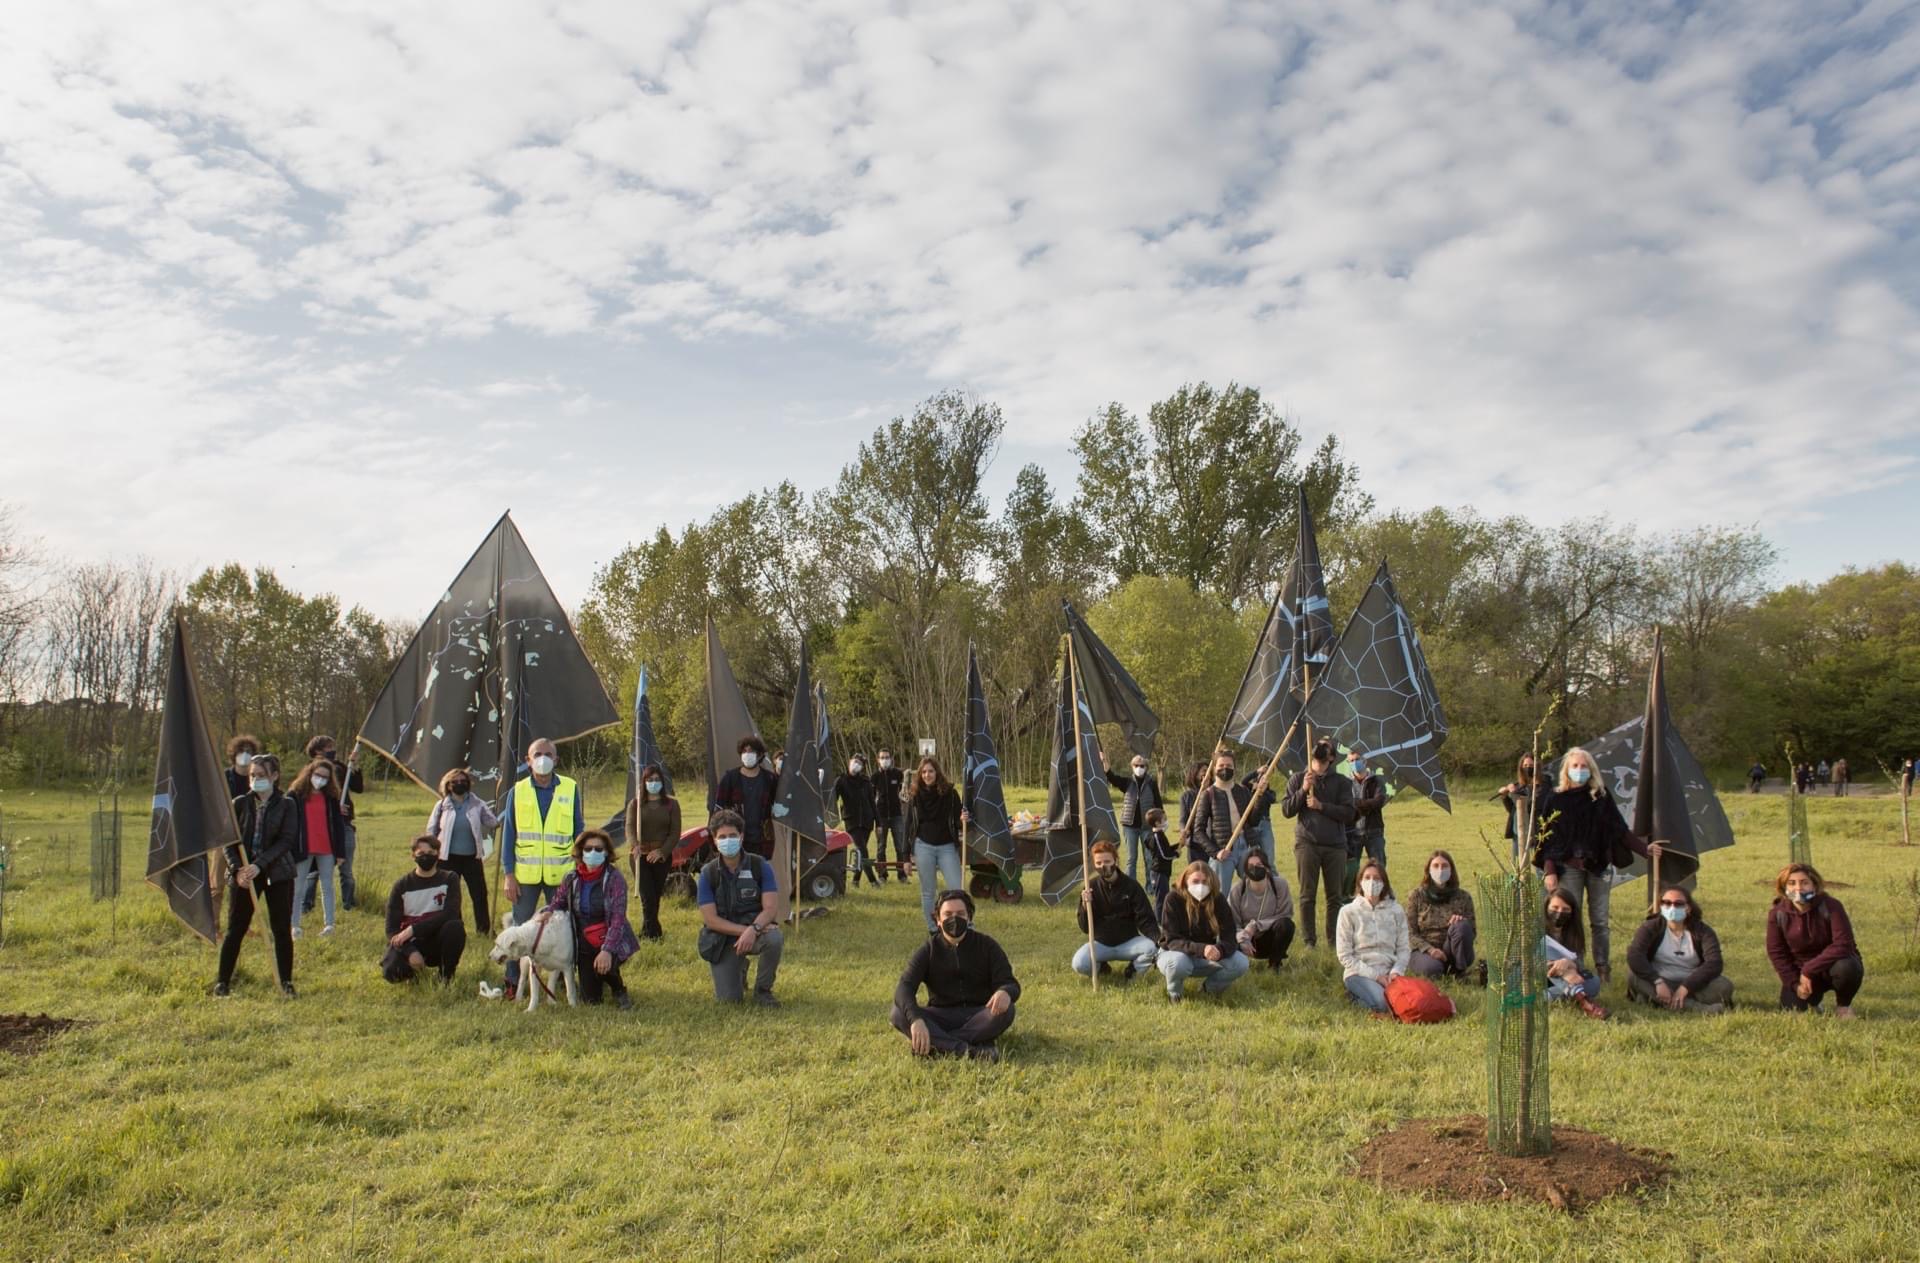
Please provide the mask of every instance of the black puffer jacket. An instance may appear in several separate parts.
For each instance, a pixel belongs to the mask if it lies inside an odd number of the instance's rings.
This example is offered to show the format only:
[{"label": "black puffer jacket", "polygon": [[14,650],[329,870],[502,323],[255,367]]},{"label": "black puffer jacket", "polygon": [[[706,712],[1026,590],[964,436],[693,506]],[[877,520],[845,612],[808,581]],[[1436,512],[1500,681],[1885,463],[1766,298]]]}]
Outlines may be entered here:
[{"label": "black puffer jacket", "polygon": [[[226,848],[230,869],[235,870],[250,862],[258,866],[261,879],[269,882],[292,881],[303,856],[297,805],[291,797],[276,788],[263,806],[255,795],[250,793],[234,800],[242,846]],[[255,844],[256,818],[259,822],[259,842]]]},{"label": "black puffer jacket", "polygon": [[1308,773],[1296,773],[1290,778],[1286,794],[1281,803],[1283,815],[1295,819],[1294,844],[1346,848],[1348,828],[1355,822],[1357,815],[1353,802],[1353,787],[1349,777],[1333,772],[1312,775],[1314,797],[1319,807],[1308,808]]}]

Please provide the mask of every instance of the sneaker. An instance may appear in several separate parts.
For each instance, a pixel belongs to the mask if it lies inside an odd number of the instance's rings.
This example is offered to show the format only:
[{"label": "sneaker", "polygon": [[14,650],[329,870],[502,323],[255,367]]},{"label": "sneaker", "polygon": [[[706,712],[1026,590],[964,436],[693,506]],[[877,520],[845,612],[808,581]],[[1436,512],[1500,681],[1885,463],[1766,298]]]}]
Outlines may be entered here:
[{"label": "sneaker", "polygon": [[229,998],[231,994],[230,984],[223,981],[216,981],[210,989],[211,996],[215,998]]},{"label": "sneaker", "polygon": [[1098,975],[1102,978],[1108,978],[1112,976],[1112,971],[1110,967],[1110,962],[1101,961],[1098,965],[1097,969]]},{"label": "sneaker", "polygon": [[320,935],[323,937],[329,937],[333,935],[335,928],[334,924],[329,923],[324,925]]},{"label": "sneaker", "polygon": [[302,927],[298,926],[294,926],[291,931],[291,938],[296,941],[300,940],[304,937]]},{"label": "sneaker", "polygon": [[1180,992],[1169,992],[1168,997],[1169,1003],[1178,1005],[1184,1001],[1184,993]]},{"label": "sneaker", "polygon": [[762,1007],[771,1008],[781,1008],[781,1002],[770,992],[756,992],[754,994],[754,1002]]},{"label": "sneaker", "polygon": [[615,1004],[616,1008],[622,1011],[632,1010],[633,1006],[633,1002],[630,993],[624,991],[617,994],[615,998]]},{"label": "sneaker", "polygon": [[1586,1016],[1592,1019],[1603,1021],[1610,1019],[1610,1013],[1608,1009],[1583,995],[1577,995],[1573,998],[1577,1008]]},{"label": "sneaker", "polygon": [[1488,984],[1489,971],[1486,960],[1481,960],[1476,964],[1475,969],[1476,984],[1484,989]]},{"label": "sneaker", "polygon": [[297,998],[297,994],[293,985],[289,983],[280,984],[279,991],[284,998],[291,1000]]},{"label": "sneaker", "polygon": [[990,1064],[998,1064],[1000,1056],[996,1046],[990,1043],[969,1045],[966,1049],[964,1055],[969,1059]]},{"label": "sneaker", "polygon": [[1725,1014],[1727,1005],[1718,1003],[1696,1002],[1692,1007],[1694,1011],[1702,1014],[1713,1015]]},{"label": "sneaker", "polygon": [[1598,979],[1603,987],[1610,984],[1611,978],[1611,972],[1610,965],[1606,964],[1601,964],[1597,966],[1595,973]]},{"label": "sneaker", "polygon": [[502,988],[493,986],[483,980],[478,983],[478,990],[479,998],[486,1000],[498,1000],[505,994]]},{"label": "sneaker", "polygon": [[1858,1016],[1849,1004],[1848,1006],[1837,1006],[1834,1015],[1837,1020],[1857,1020]]},{"label": "sneaker", "polygon": [[1124,966],[1119,976],[1119,980],[1123,982],[1130,982],[1138,975],[1139,971],[1135,963],[1129,960]]}]

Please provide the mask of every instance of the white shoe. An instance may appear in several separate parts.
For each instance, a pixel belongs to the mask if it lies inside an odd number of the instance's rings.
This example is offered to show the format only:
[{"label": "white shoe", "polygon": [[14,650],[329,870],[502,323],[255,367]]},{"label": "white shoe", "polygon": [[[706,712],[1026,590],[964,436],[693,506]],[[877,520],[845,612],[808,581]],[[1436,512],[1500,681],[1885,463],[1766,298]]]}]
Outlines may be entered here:
[{"label": "white shoe", "polygon": [[490,985],[483,980],[478,983],[479,997],[486,1000],[496,1000],[501,998],[504,993],[503,988]]},{"label": "white shoe", "polygon": [[298,926],[294,926],[291,932],[291,938],[296,941],[303,938],[303,929]]},{"label": "white shoe", "polygon": [[329,923],[324,926],[321,932],[321,937],[328,937],[333,934],[335,928],[333,924]]}]

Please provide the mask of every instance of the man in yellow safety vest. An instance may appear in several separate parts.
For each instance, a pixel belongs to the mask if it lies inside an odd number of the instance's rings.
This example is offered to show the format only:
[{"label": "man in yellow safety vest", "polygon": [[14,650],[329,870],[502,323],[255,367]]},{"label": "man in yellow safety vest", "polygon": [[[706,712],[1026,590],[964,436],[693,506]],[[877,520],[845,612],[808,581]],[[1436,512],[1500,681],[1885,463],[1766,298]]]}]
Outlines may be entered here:
[{"label": "man in yellow safety vest", "polygon": [[[523,924],[545,907],[574,863],[571,852],[573,839],[585,829],[584,800],[576,781],[556,773],[557,751],[553,741],[540,737],[528,747],[530,775],[517,782],[508,796],[502,823],[502,857],[505,897],[511,904],[514,924]],[[507,964],[506,999],[515,999],[519,980],[519,961]]]}]

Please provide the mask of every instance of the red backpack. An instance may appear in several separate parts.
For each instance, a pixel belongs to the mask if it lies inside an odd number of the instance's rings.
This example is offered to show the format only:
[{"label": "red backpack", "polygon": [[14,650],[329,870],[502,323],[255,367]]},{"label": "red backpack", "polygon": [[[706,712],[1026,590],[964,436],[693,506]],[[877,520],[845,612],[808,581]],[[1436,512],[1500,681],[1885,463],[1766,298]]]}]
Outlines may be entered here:
[{"label": "red backpack", "polygon": [[1457,1016],[1453,1001],[1428,979],[1404,975],[1389,982],[1384,989],[1390,1011],[1402,1023],[1415,1024],[1444,1022]]}]

